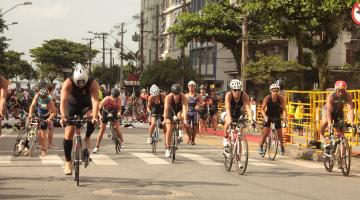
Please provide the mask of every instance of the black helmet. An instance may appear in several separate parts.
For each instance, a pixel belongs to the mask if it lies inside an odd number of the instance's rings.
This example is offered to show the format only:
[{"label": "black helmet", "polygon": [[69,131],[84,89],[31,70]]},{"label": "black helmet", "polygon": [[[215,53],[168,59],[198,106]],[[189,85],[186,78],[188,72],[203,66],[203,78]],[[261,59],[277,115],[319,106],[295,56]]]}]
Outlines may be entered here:
[{"label": "black helmet", "polygon": [[173,84],[171,87],[171,92],[177,95],[180,94],[180,85],[178,84]]},{"label": "black helmet", "polygon": [[114,87],[111,91],[111,96],[115,98],[118,98],[120,94],[120,93],[119,89],[115,88]]}]

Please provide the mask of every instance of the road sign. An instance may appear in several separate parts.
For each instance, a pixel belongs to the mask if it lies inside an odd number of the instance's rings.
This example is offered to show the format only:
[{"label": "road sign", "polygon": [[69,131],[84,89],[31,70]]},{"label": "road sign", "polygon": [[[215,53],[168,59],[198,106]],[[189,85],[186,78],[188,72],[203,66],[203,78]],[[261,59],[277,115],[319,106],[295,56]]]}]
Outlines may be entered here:
[{"label": "road sign", "polygon": [[353,7],[352,10],[351,14],[353,22],[357,24],[358,25],[360,25],[360,2],[356,2]]}]

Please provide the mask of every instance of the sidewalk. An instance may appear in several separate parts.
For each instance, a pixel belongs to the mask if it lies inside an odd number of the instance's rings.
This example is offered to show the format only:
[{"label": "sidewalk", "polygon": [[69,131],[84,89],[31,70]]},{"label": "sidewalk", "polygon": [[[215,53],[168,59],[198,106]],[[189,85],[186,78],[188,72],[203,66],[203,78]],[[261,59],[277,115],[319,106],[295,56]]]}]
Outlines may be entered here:
[{"label": "sidewalk", "polygon": [[[320,149],[315,149],[303,147],[298,144],[285,143],[285,152],[286,156],[297,159],[305,160],[316,162],[323,162],[322,159],[322,150]],[[360,147],[353,147],[352,151],[353,155],[351,161],[351,169],[355,171],[360,171]],[[261,131],[251,132],[245,131],[245,135],[249,143],[253,143],[254,145],[258,144],[261,138]],[[215,129],[209,128],[207,133],[208,135],[212,135],[220,137],[223,137],[224,133],[223,129],[213,130]]]}]

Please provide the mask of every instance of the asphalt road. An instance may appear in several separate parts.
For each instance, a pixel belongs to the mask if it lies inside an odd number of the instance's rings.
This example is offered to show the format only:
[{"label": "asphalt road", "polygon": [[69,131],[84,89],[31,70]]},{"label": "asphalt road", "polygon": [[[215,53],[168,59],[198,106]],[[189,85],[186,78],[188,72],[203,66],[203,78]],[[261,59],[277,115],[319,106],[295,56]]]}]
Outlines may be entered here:
[{"label": "asphalt road", "polygon": [[[105,136],[98,154],[90,154],[93,160],[87,169],[81,168],[80,172],[81,180],[78,188],[72,176],[67,176],[63,174],[64,157],[62,145],[63,129],[56,128],[55,135],[55,142],[58,148],[50,150],[46,157],[38,156],[39,152],[32,158],[23,156],[15,157],[11,155],[16,135],[8,131],[3,133],[0,139],[0,199],[132,199],[247,199],[260,200],[267,199],[286,200],[309,199],[313,200],[334,199],[359,199],[360,174],[352,172],[349,177],[342,176],[340,170],[336,169],[331,173],[326,172],[321,163],[298,160],[282,156],[278,156],[274,162],[261,158],[257,152],[257,144],[250,142],[250,158],[247,170],[244,176],[237,175],[234,171],[226,172],[223,163],[221,143],[223,138],[212,136],[200,135],[195,146],[182,144],[177,152],[177,158],[174,165],[164,155],[163,142],[155,155],[151,151],[150,145],[146,144],[147,131],[142,124],[134,128],[122,128],[125,138],[125,148],[120,154],[116,155],[113,143]],[[93,143],[98,130],[92,135]]]}]

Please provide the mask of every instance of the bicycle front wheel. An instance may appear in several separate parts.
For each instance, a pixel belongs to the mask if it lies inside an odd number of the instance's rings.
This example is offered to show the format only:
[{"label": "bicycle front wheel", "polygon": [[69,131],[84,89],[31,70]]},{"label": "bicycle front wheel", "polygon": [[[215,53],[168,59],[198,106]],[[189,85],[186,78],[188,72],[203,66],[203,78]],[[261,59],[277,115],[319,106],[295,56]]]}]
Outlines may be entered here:
[{"label": "bicycle front wheel", "polygon": [[35,149],[37,149],[38,135],[38,130],[36,127],[35,129],[31,129],[29,130],[34,132],[29,134],[34,134],[31,136],[31,140],[29,141],[30,145],[30,156],[33,157],[34,155]]},{"label": "bicycle front wheel", "polygon": [[233,157],[233,150],[234,146],[232,143],[230,146],[224,147],[224,154],[223,152],[224,160],[224,164],[226,171],[230,171],[232,167],[234,155]]},{"label": "bicycle front wheel", "polygon": [[324,166],[327,172],[331,172],[333,168],[334,164],[334,161],[332,153],[334,151],[331,149],[329,150],[330,154],[329,156],[324,154],[326,153],[325,152],[328,150],[325,148],[323,153],[324,157]]},{"label": "bicycle front wheel", "polygon": [[75,159],[74,166],[75,176],[75,180],[77,184],[78,187],[79,185],[79,178],[80,180],[79,176],[80,172],[79,173],[80,169],[80,157],[81,149],[79,148],[77,142],[75,145],[75,157],[74,155]]},{"label": "bicycle front wheel", "polygon": [[348,176],[350,171],[351,159],[351,148],[347,141],[345,140],[341,143],[342,150],[340,154],[340,164],[342,173],[344,176]]},{"label": "bicycle front wheel", "polygon": [[239,175],[243,175],[245,172],[247,167],[248,161],[248,144],[246,138],[243,136],[241,136],[236,144],[235,144],[234,148],[235,156],[234,154],[235,161],[236,171]]},{"label": "bicycle front wheel", "polygon": [[278,134],[276,132],[272,132],[270,136],[269,137],[267,152],[268,151],[269,158],[271,161],[275,160],[275,158],[277,154],[279,142],[278,138]]},{"label": "bicycle front wheel", "polygon": [[152,136],[152,153],[156,153],[156,145],[158,141],[158,134],[159,136],[158,131],[159,131],[157,126],[155,126],[155,128],[154,132]]},{"label": "bicycle front wheel", "polygon": [[14,155],[16,157],[20,155],[22,150],[21,151],[21,147],[20,144],[21,146],[20,142],[21,140],[22,139],[18,138],[15,143],[14,148],[13,156]]},{"label": "bicycle front wheel", "polygon": [[119,154],[121,150],[121,142],[120,141],[116,136],[115,141],[115,146],[116,154]]},{"label": "bicycle front wheel", "polygon": [[177,130],[174,129],[172,137],[171,153],[172,163],[174,163],[175,159],[176,150],[177,138]]}]

